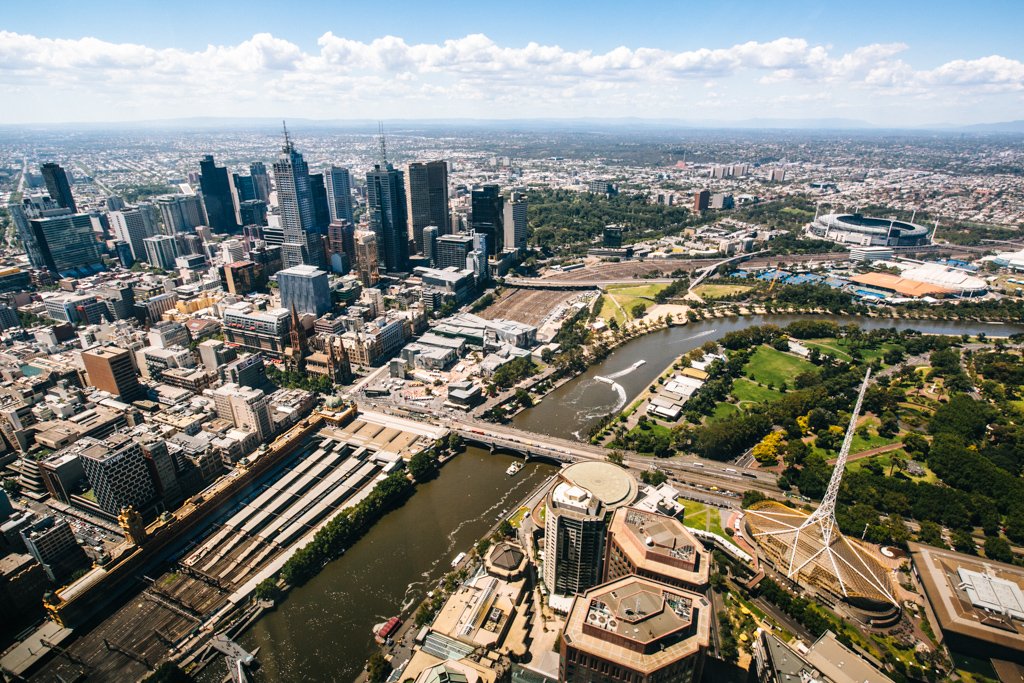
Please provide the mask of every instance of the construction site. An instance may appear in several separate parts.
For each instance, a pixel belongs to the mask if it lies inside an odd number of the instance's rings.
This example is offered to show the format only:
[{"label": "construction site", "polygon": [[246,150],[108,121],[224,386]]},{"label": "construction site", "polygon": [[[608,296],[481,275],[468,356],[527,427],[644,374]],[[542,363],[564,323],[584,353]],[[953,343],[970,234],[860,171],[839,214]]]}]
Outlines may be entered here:
[{"label": "construction site", "polygon": [[[387,474],[404,465],[404,459],[433,443],[437,434],[419,429],[412,433],[387,422],[393,419],[385,416],[359,417],[343,422],[325,423],[305,437],[283,464],[221,506],[202,532],[151,560],[148,571],[134,575],[137,594],[98,624],[82,623],[73,629],[83,635],[57,649],[51,659],[29,675],[30,680],[79,680],[112,681],[135,680],[145,675],[169,654],[195,670],[224,654],[233,680],[245,680],[244,664],[253,658],[231,640],[260,614],[265,605],[250,598],[259,582],[276,574],[296,550],[310,541],[317,530],[343,509],[360,503]],[[88,591],[88,583],[76,589]]]}]

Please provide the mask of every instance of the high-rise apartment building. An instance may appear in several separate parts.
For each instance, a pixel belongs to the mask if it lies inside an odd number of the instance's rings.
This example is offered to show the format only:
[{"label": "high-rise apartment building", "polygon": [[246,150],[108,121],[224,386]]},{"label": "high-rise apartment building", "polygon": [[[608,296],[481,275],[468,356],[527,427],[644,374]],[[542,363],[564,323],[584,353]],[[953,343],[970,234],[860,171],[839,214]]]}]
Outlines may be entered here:
[{"label": "high-rise apartment building", "polygon": [[527,246],[527,216],[528,204],[525,193],[512,191],[509,202],[504,205],[503,227],[504,231],[504,248],[509,249],[515,249],[523,252]]},{"label": "high-rise apartment building", "polygon": [[354,236],[354,242],[356,257],[355,265],[360,280],[364,287],[373,287],[379,282],[377,239],[376,234],[371,231],[357,231]]},{"label": "high-rise apartment building", "polygon": [[323,250],[320,236],[316,230],[316,214],[307,163],[286,134],[285,143],[273,167],[283,232],[282,257],[284,266],[308,265],[321,266],[323,262]]},{"label": "high-rise apartment building", "polygon": [[234,205],[229,176],[226,168],[216,166],[213,155],[205,155],[200,162],[200,187],[208,223],[214,231],[229,233],[237,232],[238,227],[235,218]]},{"label": "high-rise apartment building", "polygon": [[129,433],[117,432],[102,440],[86,437],[79,439],[74,445],[79,454],[87,479],[92,487],[98,504],[107,514],[118,515],[123,507],[131,506],[140,512],[149,507],[156,498],[156,490],[140,445]]},{"label": "high-rise apartment building", "polygon": [[472,188],[471,197],[471,224],[474,231],[487,236],[488,256],[493,256],[501,253],[504,247],[503,210],[503,199],[500,193],[500,187],[494,183]]},{"label": "high-rise apartment building", "polygon": [[117,239],[127,242],[130,246],[135,260],[147,260],[144,240],[155,235],[156,231],[151,229],[151,224],[136,206],[119,211],[113,211],[109,213],[111,227]]},{"label": "high-rise apartment building", "polygon": [[437,227],[439,234],[448,234],[450,229],[448,183],[448,169],[446,161],[439,160],[424,163],[420,162],[410,163],[407,170],[406,183],[406,190],[408,206],[408,218],[417,253],[424,254],[422,231],[426,227],[432,225]]},{"label": "high-rise apartment building", "polygon": [[197,195],[175,194],[177,195],[163,195],[156,198],[156,205],[160,212],[163,224],[163,233],[169,235],[194,232],[197,226],[206,224],[201,201]]},{"label": "high-rise apartment building", "polygon": [[294,309],[299,314],[311,314],[318,317],[331,310],[331,296],[327,273],[312,266],[297,266],[279,271],[276,275],[280,293],[282,307],[290,311]]},{"label": "high-rise apartment building", "polygon": [[711,194],[709,190],[705,189],[696,192],[694,196],[694,204],[693,208],[694,212],[703,212],[709,208]]},{"label": "high-rise apartment building", "polygon": [[409,240],[404,180],[404,174],[389,164],[376,164],[373,170],[367,173],[367,211],[369,215],[370,229],[376,234],[379,263],[387,273],[399,273],[408,272]]},{"label": "high-rise apartment building", "polygon": [[89,382],[93,386],[116,396],[123,401],[130,402],[143,398],[144,390],[138,381],[137,373],[128,350],[109,346],[105,346],[83,351],[81,355]]},{"label": "high-rise apartment building", "polygon": [[218,417],[229,420],[238,428],[255,432],[261,441],[268,441],[273,435],[273,425],[270,415],[269,400],[262,390],[242,386],[232,383],[227,383],[223,386],[208,392],[213,398]]},{"label": "high-rise apartment building", "polygon": [[59,207],[68,209],[73,213],[77,213],[77,209],[65,170],[59,164],[50,162],[43,164],[41,168],[42,175],[50,197]]},{"label": "high-rise apartment building", "polygon": [[143,239],[146,255],[146,260],[151,266],[167,270],[173,270],[175,267],[175,260],[178,256],[178,251],[175,238],[168,235],[158,235]]},{"label": "high-rise apartment building", "polygon": [[554,600],[561,596],[573,596],[601,582],[608,518],[614,510],[632,503],[638,494],[637,482],[629,472],[613,464],[601,462],[576,463],[558,473],[555,483],[547,493],[547,513],[545,523],[545,556],[543,580]]},{"label": "high-rise apartment building", "polygon": [[325,171],[324,176],[327,195],[331,221],[345,220],[354,224],[351,191],[351,177],[349,169],[344,167],[331,166]]}]

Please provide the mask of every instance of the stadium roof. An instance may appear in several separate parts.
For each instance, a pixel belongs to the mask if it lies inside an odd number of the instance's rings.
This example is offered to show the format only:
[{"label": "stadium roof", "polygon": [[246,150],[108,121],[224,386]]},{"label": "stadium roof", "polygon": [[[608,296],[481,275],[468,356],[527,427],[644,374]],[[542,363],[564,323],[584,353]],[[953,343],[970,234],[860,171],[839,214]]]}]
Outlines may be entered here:
[{"label": "stadium roof", "polygon": [[910,297],[943,296],[956,293],[953,289],[943,287],[933,284],[913,280],[887,273],[873,272],[852,276],[851,281],[858,284],[896,293],[900,295]]}]

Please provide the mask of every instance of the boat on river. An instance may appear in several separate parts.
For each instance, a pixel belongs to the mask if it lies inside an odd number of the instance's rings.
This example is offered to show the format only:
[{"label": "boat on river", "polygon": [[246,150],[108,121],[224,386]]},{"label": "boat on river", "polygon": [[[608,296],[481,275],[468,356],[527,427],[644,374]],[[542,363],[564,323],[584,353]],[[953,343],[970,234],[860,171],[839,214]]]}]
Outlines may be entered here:
[{"label": "boat on river", "polygon": [[514,461],[506,470],[506,475],[513,476],[523,469],[524,464],[518,461]]}]

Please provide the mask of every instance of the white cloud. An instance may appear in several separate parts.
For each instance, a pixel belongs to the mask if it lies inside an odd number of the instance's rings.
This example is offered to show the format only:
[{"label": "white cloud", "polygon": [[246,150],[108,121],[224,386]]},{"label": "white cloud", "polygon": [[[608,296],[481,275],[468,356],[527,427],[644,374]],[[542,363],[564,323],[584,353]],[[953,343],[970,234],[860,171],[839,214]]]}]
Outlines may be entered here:
[{"label": "white cloud", "polygon": [[925,69],[915,68],[899,58],[910,49],[903,43],[870,44],[842,53],[794,36],[717,48],[679,50],[620,46],[602,53],[531,42],[521,47],[499,45],[484,34],[473,34],[437,43],[410,44],[398,36],[385,36],[366,43],[327,32],[318,38],[315,51],[306,51],[293,43],[262,32],[236,45],[212,45],[197,51],[108,42],[94,38],[57,39],[0,31],[0,86],[17,95],[0,114],[0,121],[65,120],[117,120],[128,110],[135,116],[287,114],[312,117],[467,116],[591,116],[597,103],[603,116],[667,116],[683,110],[697,117],[715,114],[718,105],[735,117],[761,114],[763,107],[744,112],[736,103],[774,101],[777,115],[804,115],[796,103],[819,100],[825,88],[836,109],[866,97],[926,98],[940,88],[1007,97],[1024,90],[1024,63],[997,55],[969,60],[955,60]]}]

